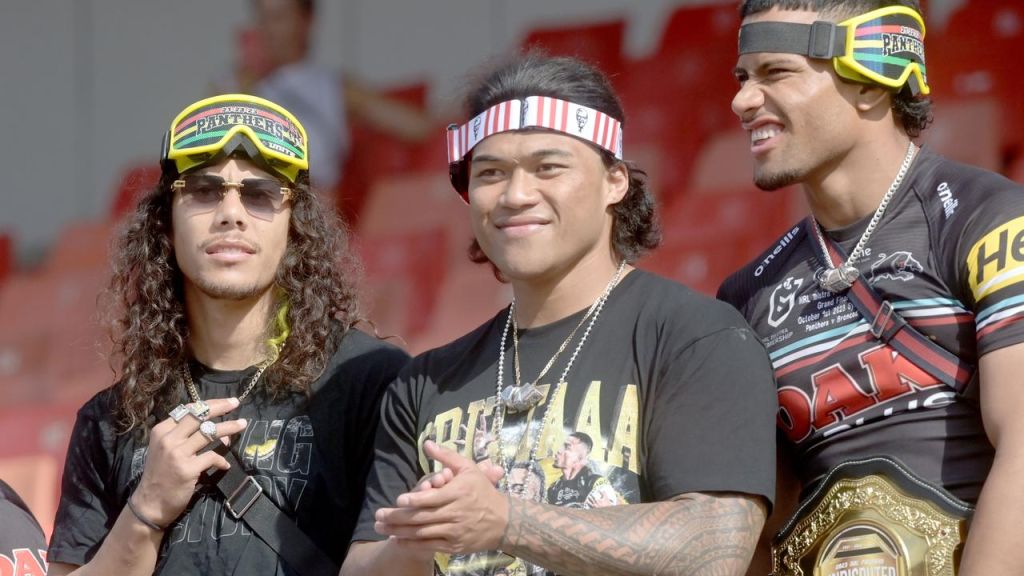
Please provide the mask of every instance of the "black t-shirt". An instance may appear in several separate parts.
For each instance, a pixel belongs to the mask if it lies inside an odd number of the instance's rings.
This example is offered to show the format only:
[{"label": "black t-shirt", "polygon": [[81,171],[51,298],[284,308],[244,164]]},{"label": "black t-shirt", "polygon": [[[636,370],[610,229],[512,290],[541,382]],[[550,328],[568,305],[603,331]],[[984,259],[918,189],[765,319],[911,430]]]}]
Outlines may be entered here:
[{"label": "black t-shirt", "polygon": [[[722,285],[718,295],[738,308],[762,339],[771,357],[778,385],[779,428],[795,448],[798,474],[807,488],[843,461],[878,455],[895,456],[922,476],[968,502],[976,502],[995,453],[985,434],[979,410],[977,377],[961,396],[869,334],[868,324],[844,294],[836,295],[820,289],[812,276],[821,266],[811,237],[802,222]],[[866,245],[865,255],[856,264],[862,282],[867,282],[916,329],[973,366],[984,353],[1024,341],[1024,188],[998,175],[947,160],[923,148]],[[870,218],[828,234],[849,253],[857,243]]]},{"label": "black t-shirt", "polygon": [[[341,565],[362,503],[365,480],[372,456],[372,437],[378,421],[381,394],[409,358],[402,350],[353,329],[346,333],[323,374],[314,385],[311,400],[301,393],[271,401],[260,391],[249,395],[227,418],[246,418],[249,424],[230,446],[247,473],[255,477],[266,493],[325,552]],[[116,434],[112,420],[114,399],[110,388],[91,399],[79,412],[69,448],[58,511],[49,553],[50,561],[81,565],[92,559],[138,483],[145,461],[147,447],[136,434]],[[269,547],[227,513],[217,487],[203,484],[179,520],[166,530],[155,572],[160,574],[273,575],[294,574]],[[255,368],[239,371],[217,371],[193,363],[193,378],[203,399],[237,396],[255,373]],[[183,389],[181,402],[189,401]]]},{"label": "black t-shirt", "polygon": [[45,576],[47,571],[45,536],[40,526],[23,501],[8,484],[0,480],[0,575]]},{"label": "black t-shirt", "polygon": [[[548,490],[562,475],[551,463],[569,434],[584,432],[593,442],[586,469],[611,488],[591,503],[632,503],[662,501],[686,492],[731,491],[772,498],[774,494],[774,416],[776,405],[770,366],[762,345],[736,311],[678,284],[636,269],[613,290],[567,377],[565,387],[554,386],[579,340],[578,334],[539,384],[546,398],[529,412],[507,415],[500,434],[511,491],[523,497],[547,501]],[[428,464],[421,448],[427,438],[470,457],[498,459],[494,430],[498,350],[508,313],[506,309],[476,330],[450,344],[415,357],[386,392],[365,505],[353,540],[382,540],[372,527],[376,509],[390,506],[426,472],[438,469],[437,462]],[[519,331],[523,379],[533,379],[586,312],[582,311],[545,326]],[[530,573],[536,569],[504,555],[473,554],[474,574],[489,574],[500,566]],[[469,560],[437,555],[436,570],[442,574],[464,573],[454,567]],[[503,385],[513,385],[512,337],[507,338]],[[538,441],[536,462],[529,466],[529,453]],[[491,434],[484,442],[478,434]]]}]

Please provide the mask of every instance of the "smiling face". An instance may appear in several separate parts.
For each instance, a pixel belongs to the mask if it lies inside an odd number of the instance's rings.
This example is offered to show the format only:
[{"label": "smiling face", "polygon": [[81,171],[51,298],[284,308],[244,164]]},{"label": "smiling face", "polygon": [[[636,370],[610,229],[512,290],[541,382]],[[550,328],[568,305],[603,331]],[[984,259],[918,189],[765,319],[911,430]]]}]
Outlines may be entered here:
[{"label": "smiling face", "polygon": [[[859,85],[841,81],[835,73],[830,60],[814,60],[799,55],[779,53],[750,53],[739,56],[735,72],[740,88],[732,102],[732,107],[750,136],[755,168],[754,181],[761,189],[772,190],[813,178],[838,164],[854,145],[863,124],[854,104]],[[817,12],[773,9],[746,17],[744,24],[769,21],[809,24],[822,18]]]},{"label": "smiling face", "polygon": [[472,224],[475,236],[483,251],[505,277],[511,280],[535,280],[570,271],[583,261],[611,257],[611,233],[613,218],[610,206],[620,201],[627,191],[628,175],[622,164],[607,168],[595,148],[573,137],[542,130],[498,133],[485,139],[474,148],[470,164],[469,195]]},{"label": "smiling face", "polygon": [[[287,244],[291,208],[287,202],[269,220],[253,217],[243,205],[237,188],[230,187],[222,199],[212,210],[198,210],[187,192],[176,190],[173,203],[172,218],[174,255],[184,278],[186,297],[201,295],[212,299],[243,300],[260,296],[267,292],[273,283]],[[248,178],[274,178],[271,174],[264,172],[248,161],[232,158],[215,165],[201,169],[196,172],[219,176],[230,182],[239,182]]]}]

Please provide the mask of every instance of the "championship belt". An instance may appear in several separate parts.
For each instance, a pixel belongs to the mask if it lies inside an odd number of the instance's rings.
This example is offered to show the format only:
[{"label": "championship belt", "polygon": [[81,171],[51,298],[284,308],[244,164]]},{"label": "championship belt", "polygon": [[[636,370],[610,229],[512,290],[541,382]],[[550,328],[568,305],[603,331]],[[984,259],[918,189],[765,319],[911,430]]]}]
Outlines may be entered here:
[{"label": "championship belt", "polygon": [[831,470],[811,496],[802,503],[774,540],[771,551],[773,576],[952,576],[956,574],[972,508],[946,491],[919,478],[897,461],[883,456],[845,462]]}]

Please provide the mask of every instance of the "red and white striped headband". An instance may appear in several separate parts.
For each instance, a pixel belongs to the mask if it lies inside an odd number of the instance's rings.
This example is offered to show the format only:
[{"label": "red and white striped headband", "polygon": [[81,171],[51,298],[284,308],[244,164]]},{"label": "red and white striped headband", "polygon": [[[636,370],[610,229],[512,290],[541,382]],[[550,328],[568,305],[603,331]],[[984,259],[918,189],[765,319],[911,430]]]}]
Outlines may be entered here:
[{"label": "red and white striped headband", "polygon": [[480,141],[496,133],[538,127],[558,131],[590,142],[610,152],[618,159],[622,159],[622,133],[620,121],[600,111],[570,102],[546,96],[533,96],[520,100],[511,100],[494,105],[461,126],[452,123],[447,129],[447,144],[449,164],[460,162]]}]

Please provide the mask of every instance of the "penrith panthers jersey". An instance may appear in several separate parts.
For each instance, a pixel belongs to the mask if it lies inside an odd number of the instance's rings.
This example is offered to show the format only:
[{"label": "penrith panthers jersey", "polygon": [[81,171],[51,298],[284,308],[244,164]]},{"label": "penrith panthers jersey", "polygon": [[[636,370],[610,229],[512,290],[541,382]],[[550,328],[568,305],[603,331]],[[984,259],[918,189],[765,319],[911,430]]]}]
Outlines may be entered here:
[{"label": "penrith panthers jersey", "polygon": [[[962,396],[871,335],[869,325],[845,295],[826,292],[815,283],[814,274],[822,266],[805,223],[799,223],[721,286],[718,297],[737,306],[758,333],[770,354],[777,381],[779,406],[777,426],[795,448],[798,473],[807,488],[837,464],[851,459],[881,454],[897,457],[922,476],[969,502],[975,503],[995,453],[984,432],[977,399],[979,383],[976,376]],[[922,148],[857,263],[859,282],[866,282],[917,330],[973,366],[983,354],[1024,341],[1024,188],[996,174],[953,162]],[[827,234],[849,254],[858,241],[870,218]]]}]

